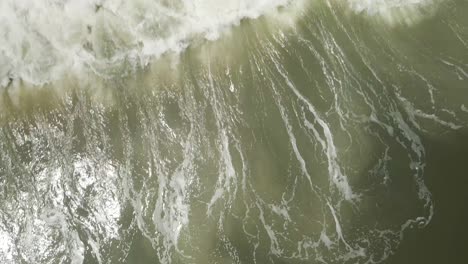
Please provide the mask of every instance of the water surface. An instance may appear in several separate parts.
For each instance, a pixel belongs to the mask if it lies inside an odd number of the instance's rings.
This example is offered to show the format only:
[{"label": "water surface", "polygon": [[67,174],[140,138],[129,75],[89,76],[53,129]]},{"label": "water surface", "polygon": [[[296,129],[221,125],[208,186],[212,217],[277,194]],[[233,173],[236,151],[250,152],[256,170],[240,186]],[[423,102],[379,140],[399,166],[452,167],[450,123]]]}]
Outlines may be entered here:
[{"label": "water surface", "polygon": [[[373,0],[255,1],[131,1],[46,1],[2,1],[0,11],[0,34],[5,41],[0,44],[0,258],[3,263],[394,263],[440,263],[447,254],[458,264],[463,238],[452,240],[464,214],[456,207],[464,200],[451,192],[462,193],[468,138],[468,3],[460,0],[420,1]],[[422,258],[424,249],[439,250],[439,258]]]}]

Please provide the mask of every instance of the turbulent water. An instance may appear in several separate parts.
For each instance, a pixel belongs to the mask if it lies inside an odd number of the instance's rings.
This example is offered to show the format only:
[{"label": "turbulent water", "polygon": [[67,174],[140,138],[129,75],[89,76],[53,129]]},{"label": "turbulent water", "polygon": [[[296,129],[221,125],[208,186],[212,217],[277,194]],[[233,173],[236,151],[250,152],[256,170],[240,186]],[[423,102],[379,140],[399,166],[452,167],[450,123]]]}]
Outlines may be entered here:
[{"label": "turbulent water", "polygon": [[468,131],[468,2],[461,0],[255,0],[130,0],[1,0],[0,9],[0,263],[381,263],[396,253],[408,230],[427,227],[438,208],[426,183],[426,138],[443,138],[446,133]]}]

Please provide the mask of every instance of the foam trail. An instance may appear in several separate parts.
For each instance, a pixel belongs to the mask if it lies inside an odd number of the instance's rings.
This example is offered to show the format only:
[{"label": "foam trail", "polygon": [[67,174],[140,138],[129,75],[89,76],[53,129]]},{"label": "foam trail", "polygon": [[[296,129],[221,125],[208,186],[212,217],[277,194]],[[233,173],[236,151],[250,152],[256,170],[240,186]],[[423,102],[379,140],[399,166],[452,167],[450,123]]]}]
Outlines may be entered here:
[{"label": "foam trail", "polygon": [[[299,99],[302,102],[306,105],[311,114],[313,114],[316,119],[316,121],[322,128],[324,132],[325,136],[325,140],[319,140],[322,144],[323,150],[327,152],[326,153],[328,160],[328,167],[330,178],[342,195],[346,200],[351,200],[357,197],[353,192],[348,182],[347,176],[343,174],[338,164],[337,158],[336,148],[334,144],[333,136],[329,127],[327,124],[319,115],[312,104],[297,90],[293,83],[289,80],[287,76],[283,71],[282,67],[274,60],[277,70],[284,79],[287,85]],[[324,141],[327,145],[323,145]]]}]

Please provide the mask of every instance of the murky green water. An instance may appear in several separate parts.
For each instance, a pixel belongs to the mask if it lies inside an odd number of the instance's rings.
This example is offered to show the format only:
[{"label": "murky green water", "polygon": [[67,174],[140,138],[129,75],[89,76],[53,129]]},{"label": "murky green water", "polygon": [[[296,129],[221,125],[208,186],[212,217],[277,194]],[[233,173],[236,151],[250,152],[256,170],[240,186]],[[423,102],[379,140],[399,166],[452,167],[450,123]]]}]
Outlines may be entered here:
[{"label": "murky green water", "polygon": [[[421,238],[437,234],[456,246],[464,243],[443,231],[465,214],[451,214],[463,200],[453,197],[451,190],[461,192],[468,144],[468,2],[458,0],[443,0],[410,8],[404,6],[386,10],[351,8],[366,1],[318,1],[309,1],[299,8],[283,7],[274,14],[243,20],[214,41],[195,38],[181,53],[168,52],[144,65],[132,63],[131,54],[118,62],[87,64],[85,73],[70,73],[41,85],[33,85],[12,67],[1,91],[0,108],[0,263],[394,263],[441,263],[444,258],[421,259],[425,248],[452,256],[452,263],[463,263],[454,251],[434,248],[434,240]],[[94,44],[83,44],[97,58],[110,56],[128,45],[105,15],[97,22]],[[23,60],[37,60],[26,50]]]}]

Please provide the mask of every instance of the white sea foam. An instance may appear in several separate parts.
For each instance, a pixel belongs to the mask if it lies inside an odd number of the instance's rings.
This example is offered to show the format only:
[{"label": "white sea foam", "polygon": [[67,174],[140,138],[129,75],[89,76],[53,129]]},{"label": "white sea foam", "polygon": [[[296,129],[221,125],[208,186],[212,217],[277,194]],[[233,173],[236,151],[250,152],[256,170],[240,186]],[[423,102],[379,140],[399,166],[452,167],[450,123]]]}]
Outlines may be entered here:
[{"label": "white sea foam", "polygon": [[399,24],[412,24],[418,21],[422,18],[424,13],[429,13],[431,9],[429,7],[433,7],[438,0],[347,0],[347,2],[356,13],[364,13],[371,17],[381,19],[385,22],[392,25]]},{"label": "white sea foam", "polygon": [[0,258],[7,263],[13,263],[13,256],[14,240],[9,233],[4,231],[2,226],[0,226]]},{"label": "white sea foam", "polygon": [[[150,60],[170,51],[178,52],[185,49],[194,38],[217,39],[224,30],[232,25],[237,24],[244,18],[254,18],[288,4],[291,0],[176,0],[172,1],[162,0],[137,0],[133,1],[113,0],[46,0],[42,1],[24,0],[5,0],[0,2],[0,36],[2,40],[0,44],[0,87],[15,85],[20,81],[32,84],[39,85],[62,78],[66,74],[94,72],[102,76],[109,76],[109,68],[125,66],[138,67],[146,65]],[[121,74],[126,71],[117,71]]]}]

